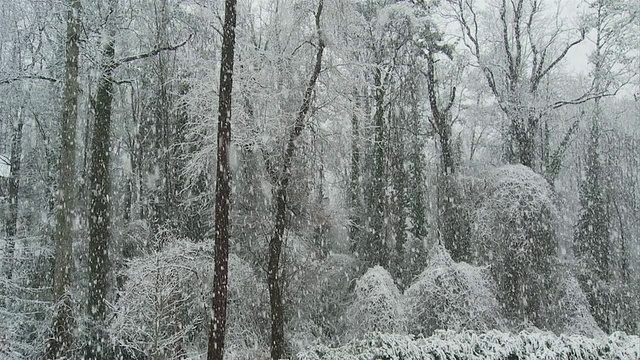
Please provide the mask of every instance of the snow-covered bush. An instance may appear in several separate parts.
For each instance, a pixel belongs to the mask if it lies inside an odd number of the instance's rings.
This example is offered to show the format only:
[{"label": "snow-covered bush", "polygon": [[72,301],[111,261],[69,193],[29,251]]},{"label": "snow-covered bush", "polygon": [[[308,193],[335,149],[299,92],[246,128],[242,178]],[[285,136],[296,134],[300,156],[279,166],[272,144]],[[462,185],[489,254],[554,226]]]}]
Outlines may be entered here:
[{"label": "snow-covered bush", "polygon": [[[337,326],[337,321],[344,310],[344,305],[350,286],[355,279],[357,268],[356,260],[352,256],[341,254],[330,254],[319,264],[317,272],[315,274],[314,289],[311,295],[316,305],[314,306],[315,310],[313,315],[314,321],[326,329],[325,331],[330,331],[330,328]],[[333,332],[338,331],[334,327]],[[336,334],[327,334],[331,336]]]},{"label": "snow-covered bush", "polygon": [[134,220],[127,225],[118,244],[120,247],[121,256],[125,259],[129,259],[141,256],[149,252],[152,247],[153,239],[152,241],[151,229],[148,223],[143,220]]},{"label": "snow-covered bush", "polygon": [[203,342],[202,335],[207,324],[206,315],[208,281],[209,277],[205,268],[212,268],[213,259],[212,254],[201,245],[194,245],[185,241],[178,241],[162,250],[143,257],[131,260],[126,271],[126,282],[115,305],[113,320],[110,325],[110,332],[122,346],[131,352],[152,355],[157,358],[169,358],[186,351],[184,346],[188,343]]},{"label": "snow-covered bush", "polygon": [[346,311],[345,315],[346,327],[345,339],[359,338],[368,332],[385,332],[400,333],[405,331],[404,307],[401,295],[389,273],[379,265],[371,268],[356,282],[355,293],[355,298]]},{"label": "snow-covered bush", "polygon": [[[51,301],[50,272],[53,261],[52,251],[45,246],[46,239],[35,236],[33,237],[16,237],[15,242],[15,251],[12,258],[8,258],[4,252],[6,248],[6,238],[0,238],[0,359],[18,359],[41,358],[44,354],[53,312],[53,305]],[[11,268],[11,276],[7,276]]]},{"label": "snow-covered bush", "polygon": [[[229,295],[226,342],[235,348],[235,356],[248,355],[261,353],[268,345],[269,314],[267,288],[262,279],[258,279],[250,265],[234,254],[229,254]],[[214,280],[209,276],[208,285]],[[213,262],[208,264],[209,268],[213,268]],[[256,357],[248,357],[252,360]]]},{"label": "snow-covered bush", "polygon": [[558,320],[562,323],[561,333],[571,335],[580,335],[590,337],[601,337],[605,335],[603,331],[598,326],[589,309],[590,306],[586,296],[582,290],[577,279],[573,276],[567,276],[562,287],[562,295],[558,304],[558,308],[560,315]]},{"label": "snow-covered bush", "polygon": [[557,211],[553,201],[553,194],[546,180],[527,167],[520,165],[510,165],[498,168],[489,175],[487,183],[487,191],[475,216],[474,231],[474,254],[477,262],[488,265],[499,289],[499,297],[505,307],[507,315],[516,321],[531,322],[535,325],[545,327],[549,316],[547,306],[553,298],[557,281],[554,277],[557,265],[557,248],[556,227]]},{"label": "snow-covered bush", "polygon": [[485,268],[470,265],[464,262],[456,263],[452,260],[445,248],[440,243],[433,245],[427,267],[417,279],[405,292],[409,330],[413,334],[431,335],[435,331],[439,329],[450,329],[459,330],[463,329],[482,330],[494,329],[502,327],[502,323],[500,307],[495,294],[495,285],[490,275]]},{"label": "snow-covered bush", "polygon": [[[121,349],[130,353],[151,355],[166,359],[193,351],[206,350],[206,336],[209,324],[208,310],[211,305],[211,291],[213,263],[213,252],[210,246],[178,240],[166,245],[163,250],[130,261],[126,273],[126,281],[115,306],[109,330],[111,336]],[[265,289],[263,284],[257,280],[249,266],[232,253],[229,258],[229,297],[227,343],[236,353],[244,351],[251,352],[263,346],[264,338]]]},{"label": "snow-covered bush", "polygon": [[289,349],[296,353],[319,343],[331,343],[337,340],[339,335],[340,318],[344,312],[349,293],[349,289],[355,281],[357,274],[357,261],[350,255],[330,253],[323,259],[308,259],[304,261],[299,258],[291,265],[295,266],[289,271],[297,271],[288,281],[289,286],[288,301],[289,314],[286,334]]},{"label": "snow-covered bush", "polygon": [[561,359],[640,359],[640,337],[617,332],[607,337],[596,339],[579,336],[557,336],[548,332],[522,332],[518,334],[510,334],[493,330],[483,333],[468,331],[459,332],[451,331],[440,331],[429,337],[416,339],[411,336],[392,334],[369,334],[366,338],[355,340],[339,348],[329,348],[325,346],[319,346],[298,354],[297,360],[363,360],[367,359],[420,360],[453,359],[484,360],[529,359],[546,359],[550,360]]}]

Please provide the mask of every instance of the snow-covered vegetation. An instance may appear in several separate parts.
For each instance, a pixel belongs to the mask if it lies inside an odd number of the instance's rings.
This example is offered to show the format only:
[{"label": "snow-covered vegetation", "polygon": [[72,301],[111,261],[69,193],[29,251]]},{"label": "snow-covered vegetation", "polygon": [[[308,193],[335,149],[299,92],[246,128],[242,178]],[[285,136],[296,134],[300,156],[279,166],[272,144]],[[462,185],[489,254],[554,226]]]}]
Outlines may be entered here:
[{"label": "snow-covered vegetation", "polygon": [[491,360],[514,359],[635,359],[640,356],[640,340],[638,336],[616,332],[607,337],[593,338],[578,336],[555,335],[550,333],[524,331],[517,334],[511,334],[492,330],[487,332],[480,333],[469,331],[437,331],[433,336],[417,338],[405,335],[372,333],[363,339],[353,341],[339,348],[317,347],[297,355],[297,360],[351,360],[384,359],[395,360],[484,359]]},{"label": "snow-covered vegetation", "polygon": [[487,177],[487,189],[476,214],[474,225],[474,257],[478,263],[488,265],[498,286],[498,294],[509,316],[525,322],[530,322],[542,327],[546,312],[550,312],[557,286],[558,270],[557,210],[553,200],[553,194],[547,181],[529,168],[521,165],[509,165],[493,170]]},{"label": "snow-covered vegetation", "polygon": [[640,15],[636,0],[216,0],[0,0],[0,359],[105,360],[458,359],[640,359],[640,40]]},{"label": "snow-covered vegetation", "polygon": [[405,333],[405,310],[401,295],[389,273],[380,266],[375,266],[367,271],[361,278],[357,280],[354,292],[355,298],[346,311],[346,326],[345,333],[347,338],[363,336],[367,331],[377,331],[393,333]]},{"label": "snow-covered vegetation", "polygon": [[501,306],[496,297],[496,286],[487,269],[463,263],[454,263],[446,251],[440,244],[436,244],[431,250],[429,259],[425,269],[405,292],[408,311],[409,332],[416,335],[420,334],[429,336],[439,329],[448,329],[459,330],[463,329],[478,330],[501,329],[505,326]]}]

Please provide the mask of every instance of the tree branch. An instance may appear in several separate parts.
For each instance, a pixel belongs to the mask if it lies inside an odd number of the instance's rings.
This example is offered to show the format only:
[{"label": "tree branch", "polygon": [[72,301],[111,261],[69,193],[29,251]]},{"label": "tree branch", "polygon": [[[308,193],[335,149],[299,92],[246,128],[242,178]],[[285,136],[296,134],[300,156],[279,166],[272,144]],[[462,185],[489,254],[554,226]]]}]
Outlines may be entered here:
[{"label": "tree branch", "polygon": [[58,81],[57,79],[45,76],[37,75],[21,75],[23,76],[18,76],[11,78],[4,79],[0,80],[0,85],[7,84],[9,84],[16,81],[29,79],[34,80],[42,80],[50,82],[55,83]]},{"label": "tree branch", "polygon": [[506,16],[507,6],[505,0],[503,0],[502,5],[500,11],[500,18],[502,23],[503,31],[503,39],[502,39],[506,57],[507,58],[508,68],[509,77],[512,83],[518,79],[513,79],[511,78],[515,72],[513,59],[510,48],[508,32],[508,26]]},{"label": "tree branch", "polygon": [[115,62],[113,68],[116,68],[122,64],[130,62],[147,58],[153,56],[157,55],[162,52],[167,51],[174,51],[183,46],[193,37],[193,33],[188,36],[188,38],[181,43],[172,46],[168,46],[157,48],[149,52],[123,58]]},{"label": "tree branch", "polygon": [[455,101],[456,95],[456,88],[454,85],[451,90],[451,92],[449,102],[445,108],[445,113],[449,112],[453,105]]},{"label": "tree branch", "polygon": [[576,105],[584,103],[588,101],[600,98],[607,97],[615,96],[619,90],[617,88],[616,91],[608,93],[586,94],[572,100],[566,100],[558,101],[550,105],[548,109],[556,109],[562,107],[566,105]]},{"label": "tree branch", "polygon": [[[563,59],[571,48],[580,43],[585,39],[585,32],[581,30],[581,38],[569,44],[563,51],[554,61],[550,63],[548,67],[538,74],[535,79],[532,79],[532,82],[539,83],[540,80],[551,70]],[[542,67],[542,63],[538,66]]]}]

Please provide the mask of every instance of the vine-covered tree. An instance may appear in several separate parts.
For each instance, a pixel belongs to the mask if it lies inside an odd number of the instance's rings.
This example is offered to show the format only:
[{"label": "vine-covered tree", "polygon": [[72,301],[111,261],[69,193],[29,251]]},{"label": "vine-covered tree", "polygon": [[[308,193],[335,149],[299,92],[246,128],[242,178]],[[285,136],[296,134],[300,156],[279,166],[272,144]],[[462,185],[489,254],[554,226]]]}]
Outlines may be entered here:
[{"label": "vine-covered tree", "polygon": [[550,306],[557,283],[554,275],[558,268],[558,245],[556,232],[557,210],[553,200],[553,194],[546,180],[523,165],[511,165],[501,167],[491,172],[487,180],[486,194],[476,213],[474,226],[475,232],[474,257],[479,263],[488,265],[498,287],[498,296],[505,308],[507,317],[518,322],[528,322],[540,327],[546,326],[545,322],[549,320]]}]

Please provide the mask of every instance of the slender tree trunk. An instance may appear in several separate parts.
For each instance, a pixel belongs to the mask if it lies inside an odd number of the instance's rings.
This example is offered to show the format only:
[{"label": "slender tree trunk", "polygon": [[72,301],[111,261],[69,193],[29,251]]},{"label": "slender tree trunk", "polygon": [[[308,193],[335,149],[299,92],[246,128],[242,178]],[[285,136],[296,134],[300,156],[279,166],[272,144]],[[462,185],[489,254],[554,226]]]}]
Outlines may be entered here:
[{"label": "slender tree trunk", "polygon": [[361,219],[361,207],[360,196],[361,192],[360,185],[360,157],[359,134],[359,121],[357,111],[359,110],[360,106],[358,99],[359,94],[356,88],[353,92],[354,104],[351,126],[351,162],[350,187],[350,205],[351,209],[350,214],[350,237],[352,249],[356,251],[360,233]]},{"label": "slender tree trunk", "polygon": [[53,323],[53,336],[48,353],[50,359],[67,358],[71,357],[72,339],[72,320],[70,291],[71,273],[73,267],[72,254],[73,233],[72,229],[75,192],[75,176],[76,126],[78,114],[78,69],[80,24],[79,15],[81,8],[80,0],[69,0],[69,9],[67,15],[65,78],[63,97],[63,108],[60,131],[61,143],[60,168],[58,191],[58,205],[56,215],[56,227],[54,235],[55,243],[55,259],[53,284],[55,307]]},{"label": "slender tree trunk", "polygon": [[220,74],[218,119],[217,160],[215,219],[215,250],[213,296],[213,315],[210,325],[207,360],[222,360],[224,353],[228,289],[228,260],[230,228],[229,214],[231,198],[231,172],[229,160],[229,150],[231,138],[231,114],[236,19],[236,0],[225,0],[225,17]]},{"label": "slender tree trunk", "polygon": [[407,220],[408,190],[407,173],[405,169],[405,162],[407,155],[406,146],[404,142],[405,139],[402,128],[402,124],[406,124],[407,113],[401,108],[396,111],[393,111],[390,117],[390,126],[391,130],[390,139],[390,143],[393,149],[389,152],[390,162],[390,175],[393,186],[393,194],[391,197],[392,206],[389,212],[393,212],[393,220],[392,224],[394,236],[394,254],[390,269],[400,288],[405,288],[408,284],[404,282],[405,258],[405,244],[407,240]]},{"label": "slender tree trunk", "polygon": [[374,71],[375,97],[375,104],[374,125],[375,129],[374,148],[374,156],[373,201],[372,208],[373,212],[370,227],[371,231],[368,245],[369,249],[363,253],[367,259],[368,266],[379,265],[387,268],[389,260],[386,239],[386,222],[385,218],[386,198],[385,159],[385,138],[384,110],[385,92],[381,67],[377,67]]},{"label": "slender tree trunk", "polygon": [[22,140],[23,118],[20,108],[18,113],[16,126],[13,130],[10,164],[10,174],[8,188],[8,198],[9,202],[6,217],[5,229],[7,238],[6,251],[6,257],[8,260],[6,271],[6,275],[7,279],[11,279],[13,274],[13,267],[15,246],[17,231],[18,208],[19,200],[20,174],[22,147]]},{"label": "slender tree trunk", "polygon": [[296,141],[303,129],[305,120],[310,108],[312,95],[321,70],[323,53],[325,45],[321,32],[320,21],[323,8],[323,0],[320,0],[315,16],[316,28],[319,36],[315,64],[312,74],[305,91],[302,103],[295,120],[294,126],[289,134],[275,191],[275,227],[269,245],[269,255],[267,273],[267,280],[270,298],[271,320],[271,358],[275,360],[282,359],[285,353],[284,332],[283,296],[281,279],[279,275],[280,261],[284,233],[286,226],[287,191],[290,178],[290,168],[296,147]]},{"label": "slender tree trunk", "polygon": [[[172,199],[170,195],[172,179],[169,174],[169,138],[170,134],[169,127],[171,116],[171,97],[169,93],[168,74],[168,66],[169,58],[167,54],[158,54],[154,61],[155,71],[158,83],[154,96],[155,128],[153,145],[155,153],[151,155],[158,175],[155,179],[153,190],[153,227],[155,234],[161,228],[168,225],[170,219]],[[170,21],[167,10],[167,0],[160,0],[156,16],[156,43],[166,46],[167,32]]]}]

